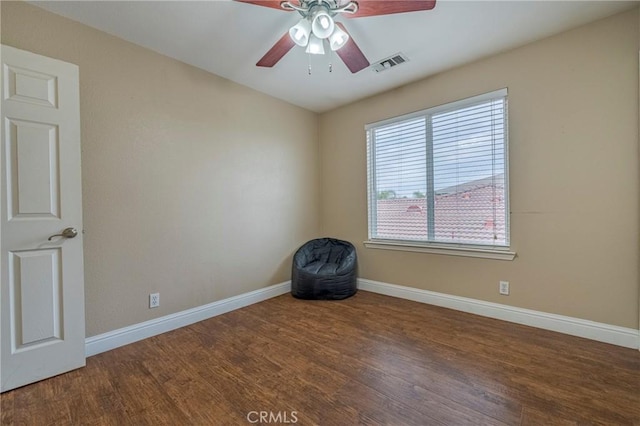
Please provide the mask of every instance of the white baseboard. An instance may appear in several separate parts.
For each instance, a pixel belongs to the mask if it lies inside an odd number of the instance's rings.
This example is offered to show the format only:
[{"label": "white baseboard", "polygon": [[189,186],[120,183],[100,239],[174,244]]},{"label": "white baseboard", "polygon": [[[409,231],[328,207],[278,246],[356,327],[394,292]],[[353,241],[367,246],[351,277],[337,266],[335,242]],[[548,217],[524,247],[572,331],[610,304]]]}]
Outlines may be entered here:
[{"label": "white baseboard", "polygon": [[[520,308],[408,287],[358,278],[358,288],[362,290],[452,309],[492,318],[586,338],[629,348],[640,349],[640,332],[637,330],[570,317]],[[151,320],[102,334],[90,337],[85,340],[86,357],[91,356],[182,327],[253,304],[290,292],[291,281],[282,283]]]},{"label": "white baseboard", "polygon": [[629,348],[640,349],[640,330],[622,327],[576,318],[526,309],[424,290],[358,278],[358,288],[362,290],[438,306],[492,318],[576,336]]},{"label": "white baseboard", "polygon": [[85,351],[87,357],[91,356],[150,337],[182,327],[219,315],[256,303],[290,292],[292,282],[288,281],[211,303],[144,322],[87,338],[85,342]]}]

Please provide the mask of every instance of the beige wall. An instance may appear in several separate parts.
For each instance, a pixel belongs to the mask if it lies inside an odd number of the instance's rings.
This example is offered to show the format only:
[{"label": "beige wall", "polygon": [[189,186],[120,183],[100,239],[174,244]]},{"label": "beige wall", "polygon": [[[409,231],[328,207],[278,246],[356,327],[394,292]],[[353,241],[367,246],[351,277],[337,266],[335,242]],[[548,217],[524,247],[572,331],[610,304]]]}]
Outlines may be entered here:
[{"label": "beige wall", "polygon": [[[638,329],[639,248],[638,109],[638,12],[631,11],[504,53],[326,113],[320,116],[322,230],[324,234],[350,240],[358,246],[361,276],[370,279],[580,318]],[[518,257],[512,262],[416,253],[367,249],[361,243],[367,239],[365,124],[497,89],[509,88],[511,240]],[[499,296],[498,280],[511,281],[511,296]]]},{"label": "beige wall", "polygon": [[[319,234],[317,115],[98,31],[23,3],[2,2],[2,43],[79,65],[80,72],[87,337],[288,280],[291,254],[305,241]],[[161,308],[148,310],[148,293],[161,292]]]}]

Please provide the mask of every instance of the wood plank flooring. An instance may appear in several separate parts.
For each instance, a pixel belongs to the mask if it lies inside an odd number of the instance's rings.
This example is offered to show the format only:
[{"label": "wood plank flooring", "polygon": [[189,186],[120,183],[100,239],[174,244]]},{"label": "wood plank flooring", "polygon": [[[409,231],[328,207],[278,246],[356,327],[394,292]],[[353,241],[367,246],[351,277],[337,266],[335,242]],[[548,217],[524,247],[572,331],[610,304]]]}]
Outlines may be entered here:
[{"label": "wood plank flooring", "polygon": [[361,291],[345,301],[303,301],[283,296],[89,358],[85,368],[0,395],[2,425],[213,425],[256,424],[353,425],[640,425],[640,352],[633,350]]}]

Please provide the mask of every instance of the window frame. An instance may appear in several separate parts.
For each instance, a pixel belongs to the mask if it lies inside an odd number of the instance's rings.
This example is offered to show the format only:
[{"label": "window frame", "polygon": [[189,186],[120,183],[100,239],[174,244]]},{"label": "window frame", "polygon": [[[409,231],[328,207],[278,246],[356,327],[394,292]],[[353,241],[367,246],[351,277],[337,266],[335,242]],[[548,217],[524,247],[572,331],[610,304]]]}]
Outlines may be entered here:
[{"label": "window frame", "polygon": [[[503,88],[497,90],[398,116],[371,123],[365,124],[367,165],[367,201],[368,223],[368,240],[363,243],[368,248],[444,254],[460,256],[486,258],[502,260],[513,260],[517,254],[511,251],[509,179],[509,133],[508,88]],[[449,112],[493,100],[504,97],[504,163],[505,233],[505,245],[477,244],[454,242],[453,243],[423,240],[402,240],[372,237],[375,233],[377,209],[377,189],[374,182],[376,165],[374,139],[372,133],[376,128],[417,118],[425,117],[429,128],[431,127],[431,115]],[[433,153],[432,141],[426,140],[427,157],[432,159]],[[433,163],[426,166],[433,168]]]}]

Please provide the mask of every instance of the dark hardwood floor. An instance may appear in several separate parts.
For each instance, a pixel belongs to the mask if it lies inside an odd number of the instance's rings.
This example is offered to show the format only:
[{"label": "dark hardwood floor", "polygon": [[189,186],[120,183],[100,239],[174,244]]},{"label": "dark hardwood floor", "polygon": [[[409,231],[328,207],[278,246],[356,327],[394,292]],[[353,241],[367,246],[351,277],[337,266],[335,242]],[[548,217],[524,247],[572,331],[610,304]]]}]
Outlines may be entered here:
[{"label": "dark hardwood floor", "polygon": [[422,425],[640,425],[640,352],[633,350],[361,291],[350,299],[335,302],[303,301],[283,296],[89,358],[85,368],[0,395],[2,425],[220,425],[243,424],[287,424],[351,425],[355,424]]}]

